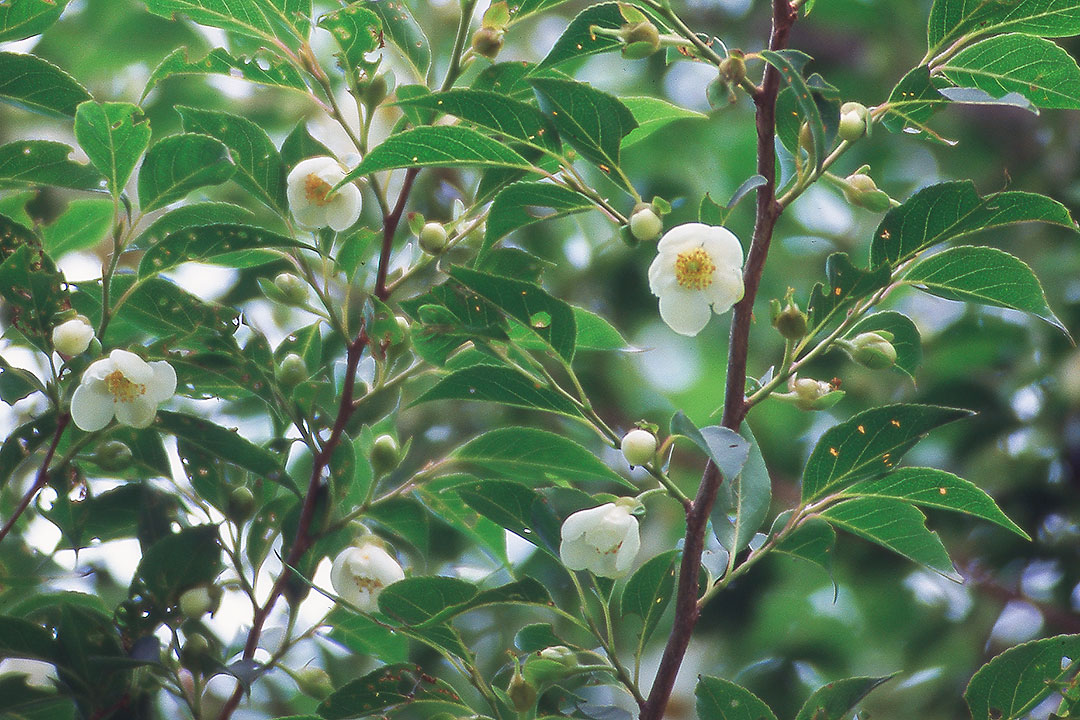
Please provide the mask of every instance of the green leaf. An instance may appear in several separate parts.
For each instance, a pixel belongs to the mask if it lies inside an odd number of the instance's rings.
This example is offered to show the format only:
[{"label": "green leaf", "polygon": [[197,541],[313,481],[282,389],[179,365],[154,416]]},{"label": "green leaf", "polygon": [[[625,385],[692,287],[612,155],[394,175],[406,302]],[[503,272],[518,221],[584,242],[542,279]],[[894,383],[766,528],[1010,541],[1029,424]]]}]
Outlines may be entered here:
[{"label": "green leaf", "polygon": [[631,488],[636,487],[606,465],[591,452],[577,443],[561,435],[533,428],[511,427],[493,430],[483,434],[458,448],[452,453],[452,457],[520,481],[534,481],[576,484],[583,481],[615,482]]},{"label": "green leaf", "polygon": [[962,49],[937,69],[958,87],[976,87],[997,99],[1014,92],[1026,98],[1036,107],[1050,109],[1080,109],[1080,66],[1067,52],[1051,41],[1019,33],[1013,33],[989,38]]},{"label": "green leaf", "polygon": [[425,621],[424,625],[444,622],[457,616],[477,609],[506,604],[519,605],[531,605],[548,608],[554,606],[551,597],[545,586],[535,578],[527,577],[504,585],[478,592],[466,601],[449,605]]},{"label": "green leaf", "polygon": [[110,192],[116,197],[121,194],[136,165],[150,143],[151,131],[150,124],[137,106],[127,103],[100,103],[89,101],[79,105],[76,111],[74,129],[79,143],[93,164],[105,175]]},{"label": "green leaf", "polygon": [[180,206],[161,215],[135,239],[132,245],[137,248],[145,249],[159,242],[169,235],[184,229],[215,224],[249,224],[256,218],[253,212],[241,206],[223,202],[202,202]]},{"label": "green leaf", "polygon": [[432,576],[407,578],[394,583],[384,589],[379,595],[379,610],[407,625],[419,625],[437,616],[447,608],[465,603],[477,596],[478,590],[474,584],[453,577]]},{"label": "green leaf", "polygon": [[[163,240],[148,248],[139,264],[139,277],[144,278],[169,270],[185,262],[212,262],[224,255],[241,258],[250,251],[283,248],[296,248],[304,246],[293,239],[250,226],[227,224],[215,224],[190,228],[170,234]],[[248,264],[259,264],[278,257],[263,258],[261,253],[249,253],[256,256],[253,263],[235,262],[227,263],[233,266],[244,266]]]},{"label": "green leaf", "polygon": [[[318,707],[317,712],[323,720],[342,720],[349,718],[383,715],[385,710],[399,705],[416,704],[418,713],[423,706],[448,712],[453,717],[466,717],[470,711],[461,704],[458,695],[448,683],[422,673],[418,665],[407,663],[383,666],[344,685],[325,699]],[[417,634],[408,632],[411,637]]]},{"label": "green leaf", "polygon": [[49,141],[20,141],[0,146],[0,189],[45,185],[49,185],[80,190],[96,190],[104,188],[106,182],[93,167],[69,160],[72,148],[66,144]]},{"label": "green leaf", "polygon": [[224,428],[200,417],[167,411],[159,411],[155,425],[160,430],[184,440],[207,453],[253,473],[258,477],[282,484],[290,489],[295,489],[282,467],[281,460],[277,455],[250,442],[235,431]]},{"label": "green leaf", "polygon": [[70,202],[65,212],[51,224],[42,228],[44,250],[52,257],[58,258],[67,253],[95,248],[107,235],[113,224],[114,206],[113,201],[106,199],[77,199]]},{"label": "green leaf", "polygon": [[308,94],[309,90],[299,72],[289,63],[274,56],[256,57],[234,56],[223,48],[215,48],[200,60],[191,60],[188,47],[181,47],[169,54],[154,70],[147,81],[140,103],[162,80],[175,75],[215,75],[232,78],[238,77],[250,82],[267,86],[284,88]]},{"label": "green leaf", "polygon": [[338,186],[375,172],[397,168],[440,167],[508,167],[528,170],[533,166],[522,156],[505,145],[472,129],[458,126],[421,126],[392,136],[369,152],[360,165],[348,173]]},{"label": "green leaf", "polygon": [[[618,38],[592,31],[593,26],[608,30],[619,30],[626,23],[620,10],[620,2],[607,2],[588,7],[574,18],[546,56],[534,70],[534,74],[557,66],[574,59],[618,49],[622,46]],[[637,6],[631,6],[647,14],[662,33],[666,31],[666,27],[656,17]]]},{"label": "green leaf", "polygon": [[484,366],[473,366],[456,371],[444,377],[434,386],[421,395],[413,404],[438,400],[463,400],[501,403],[509,406],[557,413],[580,419],[581,415],[576,405],[564,396],[511,368]]},{"label": "green leaf", "polygon": [[[775,546],[777,552],[811,562],[830,572],[832,552],[836,541],[836,532],[830,524],[819,518],[810,518],[802,523]],[[791,515],[791,510],[778,515],[769,534],[774,535],[782,529]]]},{"label": "green leaf", "polygon": [[[367,516],[392,533],[405,540],[422,553],[428,553],[430,541],[429,517],[424,508],[415,500],[409,497],[398,497],[380,502],[371,507]],[[334,478],[336,485],[340,482]]]},{"label": "green leaf", "polygon": [[811,91],[802,75],[803,66],[812,58],[798,50],[763,50],[761,54],[763,59],[776,68],[795,94],[796,103],[805,122],[809,125],[813,146],[813,161],[819,171],[825,158],[825,130],[820,111]]},{"label": "green leaf", "polygon": [[802,498],[804,502],[810,502],[857,480],[883,474],[895,467],[901,456],[932,430],[946,424],[972,415],[971,411],[926,405],[902,404],[875,408],[860,413],[826,431],[816,445],[807,462],[803,477]]},{"label": "green leaf", "polygon": [[647,96],[631,96],[620,98],[624,105],[629,109],[637,124],[637,128],[631,131],[622,141],[622,148],[627,148],[642,141],[673,122],[684,119],[707,119],[705,114],[675,105],[661,99]]},{"label": "green leaf", "polygon": [[861,333],[883,330],[893,334],[891,343],[898,353],[893,369],[906,374],[914,381],[916,372],[922,361],[921,336],[916,326],[907,316],[895,311],[885,311],[866,316],[852,327],[846,336],[850,339]]},{"label": "green leaf", "polygon": [[886,104],[886,112],[882,117],[881,124],[892,132],[910,134],[947,145],[956,145],[955,141],[946,140],[929,128],[926,124],[934,114],[948,104],[948,100],[938,91],[949,84],[944,78],[931,76],[927,67],[920,65],[906,74],[892,90]]},{"label": "green leaf", "polygon": [[569,0],[521,0],[515,3],[515,8],[511,10],[511,24],[532,15],[551,9],[568,1]]},{"label": "green leaf", "polygon": [[488,519],[549,553],[554,557],[558,557],[558,547],[560,539],[560,523],[541,494],[519,483],[505,481],[489,480],[463,484],[454,490],[468,506]]},{"label": "green leaf", "polygon": [[873,270],[865,270],[855,267],[846,252],[835,252],[827,258],[825,268],[827,284],[817,283],[812,291],[808,306],[809,323],[812,333],[816,333],[830,320],[836,317],[841,309],[887,286],[891,278],[891,272],[888,266],[880,266]]},{"label": "green leaf", "polygon": [[697,717],[712,720],[777,720],[776,715],[762,700],[749,691],[734,683],[718,678],[700,675],[695,691]]},{"label": "green leaf", "polygon": [[671,600],[674,591],[676,571],[681,553],[676,550],[669,550],[650,559],[631,575],[623,589],[620,602],[621,614],[626,615],[635,615],[641,618],[643,622],[642,629],[637,638],[637,646],[639,654],[654,631]]},{"label": "green leaf", "polygon": [[462,267],[451,267],[448,272],[453,279],[526,326],[567,362],[573,361],[576,338],[576,325],[573,311],[568,304],[554,297],[538,286],[533,284],[478,272]]},{"label": "green leaf", "polygon": [[[593,209],[595,205],[590,199],[575,191],[552,183],[523,181],[509,185],[497,195],[492,203],[486,225],[484,240],[478,258],[478,262],[506,235],[522,227],[544,220]],[[537,212],[535,208],[551,208],[552,212],[544,214]]]},{"label": "green leaf", "polygon": [[40,34],[55,22],[66,7],[68,0],[11,0],[0,7],[0,42],[18,41]]},{"label": "green leaf", "polygon": [[419,80],[425,81],[432,59],[431,44],[424,32],[414,18],[404,2],[388,2],[380,0],[369,0],[365,6],[375,12],[381,20],[384,36],[399,49]]},{"label": "green leaf", "polygon": [[737,433],[723,426],[710,426],[698,429],[682,411],[677,411],[671,419],[670,432],[674,435],[681,435],[689,439],[710,458],[725,478],[733,478],[739,475],[747,461],[750,449],[750,443]]},{"label": "green leaf", "polygon": [[212,582],[222,570],[221,551],[217,525],[203,525],[185,529],[158,540],[145,551],[134,574],[133,589],[138,588],[137,592],[146,592],[161,609],[177,600],[180,593],[193,586]]},{"label": "green leaf", "polygon": [[150,12],[166,18],[181,14],[194,22],[273,42],[275,38],[294,46],[297,40],[306,39],[311,11],[311,0],[143,0]]},{"label": "green leaf", "polygon": [[41,417],[21,425],[10,432],[0,447],[0,487],[4,486],[10,478],[12,473],[23,461],[29,457],[53,437],[56,427],[56,416],[54,412],[49,412]]},{"label": "green leaf", "polygon": [[998,655],[976,672],[964,692],[964,698],[971,712],[973,720],[1017,720],[1024,717],[1044,699],[1072,681],[1080,664],[1080,635],[1060,635],[1018,645]]},{"label": "green leaf", "polygon": [[330,32],[341,49],[340,53],[335,53],[339,60],[339,66],[347,73],[355,73],[357,69],[370,65],[364,56],[380,47],[380,40],[382,33],[382,23],[378,14],[363,2],[354,2],[346,6],[322,15],[318,22],[318,26]]},{"label": "green leaf", "polygon": [[34,55],[0,52],[0,99],[28,110],[48,115],[73,117],[79,104],[92,98],[88,92],[71,76],[56,66]]},{"label": "green leaf", "polygon": [[54,660],[57,651],[55,641],[51,633],[42,626],[24,619],[0,615],[0,656],[7,657],[15,657],[50,661]]},{"label": "green leaf", "polygon": [[[744,423],[739,434],[748,442],[748,457],[737,477],[725,483],[722,495],[718,496],[711,515],[713,530],[720,544],[732,554],[737,553],[747,546],[766,518],[771,504],[771,478],[757,442],[748,425]],[[722,497],[729,502],[720,502]]]},{"label": "green leaf", "polygon": [[962,36],[969,40],[979,36],[1011,32],[1020,32],[1041,37],[1065,37],[1080,34],[1080,0],[1026,0],[1014,3],[988,2],[984,0],[935,0],[928,23],[928,43],[931,56]]},{"label": "green leaf", "polygon": [[[63,276],[49,257],[32,245],[23,245],[0,264],[0,294],[14,310],[13,325],[25,334],[42,339],[48,337],[54,325],[54,315],[70,307],[69,296]],[[4,223],[5,218],[0,218],[0,228]]]},{"label": "green leaf", "polygon": [[561,136],[585,157],[607,174],[611,174],[620,165],[620,147],[623,137],[639,126],[630,110],[617,97],[595,89],[584,83],[563,79],[535,77],[529,80],[539,98],[541,109],[551,117]]},{"label": "green leaf", "polygon": [[176,106],[186,132],[205,135],[217,139],[227,147],[236,168],[231,178],[269,207],[282,215],[288,211],[285,193],[285,167],[278,151],[264,130],[248,119],[234,115],[182,106]]},{"label": "green leaf", "polygon": [[184,197],[193,190],[205,186],[223,183],[232,176],[235,170],[228,148],[216,139],[201,134],[179,134],[164,138],[153,145],[147,153],[138,175],[138,194],[142,212],[157,209]]},{"label": "green leaf", "polygon": [[459,484],[470,485],[475,481],[472,477],[452,476],[439,480],[426,482],[417,492],[429,512],[449,525],[490,555],[494,559],[504,566],[508,565],[504,529],[485,517],[479,515],[466,505],[452,489]]},{"label": "green leaf", "polygon": [[421,108],[458,117],[492,132],[515,139],[540,150],[558,149],[559,145],[557,133],[550,119],[533,106],[493,91],[470,89],[454,89],[446,91],[421,95],[404,100],[399,100],[396,104],[404,108]]},{"label": "green leaf", "polygon": [[1019,310],[1033,314],[1058,328],[1068,336],[1068,330],[1050,309],[1041,284],[1029,266],[1013,256],[995,248],[979,246],[962,246],[951,248],[920,261],[904,277],[904,283],[912,284],[934,295],[948,299]]},{"label": "green leaf", "polygon": [[938,535],[926,528],[924,515],[916,507],[901,500],[874,497],[846,500],[823,511],[821,516],[836,527],[875,543],[938,572],[944,576],[959,581],[963,579],[955,569]]},{"label": "green leaf", "polygon": [[[623,350],[629,348],[629,343],[608,321],[595,314],[576,306],[572,306],[577,329],[576,351],[600,351]],[[509,328],[508,335],[511,341],[523,349],[532,350],[543,350],[547,346],[522,324],[515,322]]]},{"label": "green leaf", "polygon": [[409,644],[407,638],[395,632],[367,616],[354,613],[340,606],[333,609],[327,619],[327,624],[331,629],[328,634],[331,639],[347,648],[355,653],[375,656],[389,663],[404,662],[408,657]]},{"label": "green leaf", "polygon": [[873,690],[894,676],[881,677],[860,677],[848,678],[832,682],[817,689],[808,699],[800,710],[795,720],[845,720],[857,704]]},{"label": "green leaf", "polygon": [[903,500],[915,505],[959,512],[987,520],[1009,530],[1026,539],[1031,539],[1020,527],[1005,515],[989,495],[972,483],[945,471],[931,468],[905,467],[881,477],[861,481],[843,490],[841,494],[845,496],[881,497]]},{"label": "green leaf", "polygon": [[37,391],[45,392],[45,388],[34,374],[24,369],[12,367],[0,357],[0,401],[11,405]]},{"label": "green leaf", "polygon": [[899,206],[889,210],[877,228],[871,247],[870,263],[873,268],[885,263],[898,266],[929,247],[986,229],[1026,222],[1041,222],[1076,230],[1076,226],[1066,208],[1055,200],[1042,195],[1017,191],[1009,191],[979,198],[972,181],[956,181],[933,185],[920,190]]}]

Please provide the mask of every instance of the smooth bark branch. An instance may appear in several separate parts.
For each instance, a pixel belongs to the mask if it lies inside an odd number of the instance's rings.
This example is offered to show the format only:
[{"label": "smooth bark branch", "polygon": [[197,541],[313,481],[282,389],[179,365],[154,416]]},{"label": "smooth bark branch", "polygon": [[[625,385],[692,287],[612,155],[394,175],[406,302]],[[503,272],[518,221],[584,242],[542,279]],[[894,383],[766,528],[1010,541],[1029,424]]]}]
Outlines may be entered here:
[{"label": "smooth bark branch", "polygon": [[381,300],[385,301],[390,295],[386,285],[388,270],[394,237],[405,209],[413,184],[419,172],[419,168],[409,168],[406,173],[396,206],[383,220],[383,235],[376,280],[375,295]]},{"label": "smooth bark branch", "polygon": [[7,522],[0,531],[0,542],[8,535],[18,520],[28,507],[36,496],[47,484],[49,476],[49,466],[54,456],[62,436],[71,418],[70,413],[63,413],[58,418],[53,438],[40,467],[36,473],[34,483],[24,496]]},{"label": "smooth bark branch", "polygon": [[[745,391],[748,344],[753,307],[777,219],[782,210],[776,199],[775,108],[781,80],[779,72],[770,65],[765,69],[761,91],[755,95],[757,139],[757,172],[767,180],[758,190],[754,234],[744,270],[744,297],[734,308],[730,335],[724,410],[722,424],[737,432],[746,413]],[[663,717],[677,676],[699,616],[697,601],[699,571],[707,523],[723,477],[711,460],[706,466],[698,492],[686,516],[686,534],[677,590],[674,623],[647,701],[640,716],[642,720],[659,720]],[[788,0],[774,0],[769,49],[784,50],[798,12]]]}]

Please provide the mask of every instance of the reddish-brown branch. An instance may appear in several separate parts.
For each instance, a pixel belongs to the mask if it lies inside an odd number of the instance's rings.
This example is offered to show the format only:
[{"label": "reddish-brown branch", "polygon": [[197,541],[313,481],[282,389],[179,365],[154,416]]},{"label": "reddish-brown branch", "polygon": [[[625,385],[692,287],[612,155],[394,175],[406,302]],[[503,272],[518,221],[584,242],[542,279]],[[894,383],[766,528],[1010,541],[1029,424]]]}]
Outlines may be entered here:
[{"label": "reddish-brown branch", "polygon": [[[251,659],[256,652],[263,628],[276,603],[287,587],[291,572],[290,568],[298,566],[301,559],[318,538],[312,529],[325,472],[333,453],[344,435],[346,426],[354,410],[354,391],[357,368],[369,341],[366,330],[362,327],[357,337],[347,348],[345,378],[336,419],[329,436],[314,458],[312,470],[300,515],[296,535],[285,558],[282,570],[271,589],[270,594],[264,604],[256,609],[243,653],[243,659]],[[239,685],[222,708],[218,720],[228,720],[239,704],[244,694],[243,686]]]},{"label": "reddish-brown branch", "polygon": [[[735,305],[730,334],[723,425],[737,431],[746,413],[745,392],[747,355],[753,307],[777,219],[782,209],[776,201],[775,108],[781,77],[775,68],[767,65],[760,91],[755,93],[757,140],[757,172],[767,180],[758,190],[754,234],[744,270],[744,298]],[[709,517],[723,478],[711,460],[706,466],[698,492],[686,515],[686,532],[676,597],[674,623],[648,698],[640,716],[642,720],[660,720],[664,715],[673,687],[700,613],[697,602],[699,569]],[[769,46],[773,51],[785,48],[797,13],[788,0],[773,0],[773,20]]]},{"label": "reddish-brown branch", "polygon": [[47,483],[49,474],[48,470],[62,436],[70,420],[70,414],[62,413],[58,418],[53,438],[40,467],[36,474],[34,483],[23,497],[6,524],[0,530],[0,543],[9,534],[17,521],[29,506],[38,493]]},{"label": "reddish-brown branch", "polygon": [[384,217],[382,245],[379,260],[375,289],[375,295],[381,300],[386,300],[389,295],[386,283],[393,240],[406,206],[408,198],[415,180],[419,172],[419,168],[411,168],[407,170],[397,202],[389,214]]}]

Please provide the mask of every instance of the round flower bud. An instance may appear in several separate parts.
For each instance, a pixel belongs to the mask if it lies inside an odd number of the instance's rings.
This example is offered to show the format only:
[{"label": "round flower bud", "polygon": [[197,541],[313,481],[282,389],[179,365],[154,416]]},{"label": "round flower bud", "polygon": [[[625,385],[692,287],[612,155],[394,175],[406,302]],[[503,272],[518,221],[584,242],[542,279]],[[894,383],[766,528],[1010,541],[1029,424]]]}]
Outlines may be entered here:
[{"label": "round flower bud", "polygon": [[851,204],[875,212],[883,212],[889,209],[891,202],[889,196],[878,188],[870,176],[861,172],[856,172],[846,178],[842,189],[846,199]]},{"label": "round flower bud", "polygon": [[188,590],[181,594],[178,604],[181,614],[188,619],[196,620],[216,608],[217,602],[207,586],[199,586]]},{"label": "round flower bud", "polygon": [[429,222],[424,225],[419,234],[419,243],[422,250],[430,255],[439,255],[446,249],[448,234],[443,224],[436,222]]},{"label": "round flower bud", "polygon": [[800,127],[798,138],[799,142],[799,147],[806,151],[808,155],[813,156],[814,152],[813,134],[809,124],[804,122]]},{"label": "round flower bud", "polygon": [[296,672],[293,676],[299,690],[307,696],[320,700],[324,699],[334,691],[333,683],[328,673],[321,668],[307,667]]},{"label": "round flower bud", "polygon": [[852,359],[870,369],[885,369],[894,365],[897,357],[897,352],[891,341],[882,334],[877,332],[866,332],[858,335],[851,341],[850,350]]},{"label": "round flower bud", "polygon": [[472,49],[478,54],[489,59],[493,59],[499,54],[504,42],[504,35],[503,31],[488,27],[480,27],[473,35],[471,43]]},{"label": "round flower bud", "polygon": [[112,472],[122,471],[130,467],[133,457],[130,447],[119,440],[109,440],[101,443],[96,449],[93,460],[98,466],[107,471]]},{"label": "round flower bud", "polygon": [[276,276],[273,282],[275,286],[281,293],[285,301],[293,305],[300,305],[306,303],[308,298],[309,289],[306,283],[294,274],[283,272]]},{"label": "round flower bud", "polygon": [[368,541],[360,545],[347,548],[338,555],[333,562],[331,570],[331,582],[336,594],[363,612],[371,613],[378,609],[378,596],[386,586],[404,579],[404,573],[399,563],[385,550],[376,543]]},{"label": "round flower bud", "polygon": [[641,22],[624,25],[620,32],[620,37],[624,43],[621,51],[623,56],[629,59],[642,59],[651,55],[660,49],[660,38],[658,30],[654,24],[646,20]]},{"label": "round flower bud", "polygon": [[251,489],[245,486],[241,486],[234,489],[230,492],[227,503],[227,513],[229,518],[235,522],[242,522],[251,517],[255,509],[255,498]]},{"label": "round flower bud", "polygon": [[773,397],[792,403],[801,410],[808,411],[824,410],[831,407],[844,397],[845,393],[836,389],[829,383],[808,378],[798,378],[793,376],[789,383],[790,392],[786,394],[777,394]]},{"label": "round flower bud", "polygon": [[781,309],[780,302],[773,300],[772,324],[785,339],[795,341],[801,340],[808,332],[808,316],[789,298],[786,306]]},{"label": "round flower bud", "polygon": [[192,633],[187,635],[183,646],[180,650],[179,658],[182,666],[194,672],[199,672],[210,658],[211,647],[209,642],[205,636],[199,633]]},{"label": "round flower bud", "polygon": [[632,511],[638,504],[633,498],[621,498],[618,503],[608,503],[601,506],[579,511],[566,518],[561,527],[560,559],[567,568],[573,570],[588,570],[600,577],[619,578],[629,573],[640,547],[640,541],[638,521]]},{"label": "round flower bud", "polygon": [[376,438],[373,445],[370,458],[376,477],[380,477],[390,472],[396,468],[401,461],[400,449],[396,440],[388,434],[383,434]]},{"label": "round flower bud", "polygon": [[629,226],[632,234],[637,240],[645,242],[657,239],[663,230],[663,222],[650,205],[643,205],[632,213],[629,222]]},{"label": "round flower bud", "polygon": [[276,375],[280,384],[285,387],[292,387],[306,380],[310,377],[305,361],[301,356],[295,353],[289,353],[282,360],[277,369]]},{"label": "round flower bud", "polygon": [[867,108],[862,104],[855,102],[848,102],[841,105],[838,133],[843,140],[854,142],[867,134],[870,126],[870,118]]},{"label": "round flower bud", "polygon": [[66,357],[70,357],[81,354],[86,351],[95,336],[93,327],[85,316],[79,315],[54,327],[52,333],[52,342],[55,349],[58,353]]},{"label": "round flower bud", "polygon": [[654,458],[657,447],[657,441],[655,436],[646,430],[638,428],[630,431],[623,436],[621,443],[621,450],[628,463],[632,466],[645,465]]},{"label": "round flower bud", "polygon": [[577,658],[577,653],[562,644],[545,648],[538,653],[539,657],[548,660],[560,663],[568,667],[575,667],[579,664]]}]

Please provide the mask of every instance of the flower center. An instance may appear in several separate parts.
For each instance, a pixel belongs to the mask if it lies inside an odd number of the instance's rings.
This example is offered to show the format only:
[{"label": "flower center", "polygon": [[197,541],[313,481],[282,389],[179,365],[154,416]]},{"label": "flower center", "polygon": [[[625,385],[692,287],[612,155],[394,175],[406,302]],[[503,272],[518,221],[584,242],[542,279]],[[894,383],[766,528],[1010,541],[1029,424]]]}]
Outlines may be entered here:
[{"label": "flower center", "polygon": [[707,252],[702,248],[679,253],[675,262],[675,274],[678,284],[685,289],[696,290],[702,290],[708,287],[712,282],[712,277],[716,267]]},{"label": "flower center", "polygon": [[381,589],[384,585],[382,582],[374,578],[362,576],[354,576],[353,581],[359,590],[365,590],[370,594]]},{"label": "flower center", "polygon": [[114,402],[120,402],[129,403],[134,401],[138,397],[146,394],[146,385],[134,383],[125,377],[119,369],[105,377],[105,381],[107,389],[114,397]]},{"label": "flower center", "polygon": [[305,177],[305,191],[308,201],[317,206],[324,206],[329,204],[332,200],[331,189],[331,185],[316,175],[310,174]]}]

